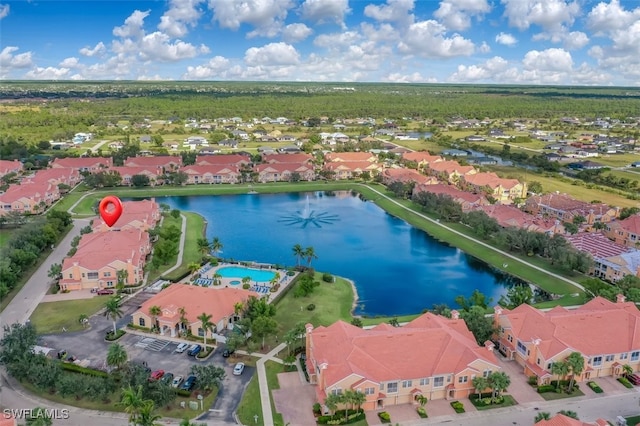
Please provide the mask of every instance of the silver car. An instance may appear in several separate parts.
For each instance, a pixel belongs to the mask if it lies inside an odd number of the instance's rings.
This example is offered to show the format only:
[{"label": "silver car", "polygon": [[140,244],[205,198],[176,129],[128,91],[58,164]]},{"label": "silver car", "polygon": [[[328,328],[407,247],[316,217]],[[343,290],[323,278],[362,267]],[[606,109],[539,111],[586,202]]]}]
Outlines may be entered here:
[{"label": "silver car", "polygon": [[234,367],[233,371],[233,375],[237,375],[238,376],[242,374],[245,367],[245,364],[241,362],[238,362]]},{"label": "silver car", "polygon": [[183,380],[183,376],[175,376],[171,384],[172,387],[174,388],[178,388],[182,382]]},{"label": "silver car", "polygon": [[186,343],[180,343],[177,347],[175,351],[175,352],[180,353],[182,353],[190,346]]}]

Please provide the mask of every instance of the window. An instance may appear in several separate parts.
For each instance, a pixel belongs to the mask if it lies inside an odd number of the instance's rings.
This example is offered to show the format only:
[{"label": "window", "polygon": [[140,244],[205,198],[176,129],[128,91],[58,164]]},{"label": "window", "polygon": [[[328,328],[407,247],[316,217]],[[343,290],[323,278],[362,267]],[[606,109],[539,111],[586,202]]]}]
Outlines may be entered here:
[{"label": "window", "polygon": [[429,378],[424,378],[420,379],[420,386],[430,385],[429,384]]},{"label": "window", "polygon": [[86,276],[84,272],[81,274],[84,279],[85,277]]},{"label": "window", "polygon": [[615,356],[613,355],[606,355],[605,360],[605,362],[610,362],[614,360]]},{"label": "window", "polygon": [[540,358],[537,358],[537,365],[540,365]]},{"label": "window", "polygon": [[467,383],[468,381],[468,376],[460,376],[458,379],[458,383]]},{"label": "window", "polygon": [[69,279],[72,279],[73,277],[73,275],[71,274],[69,274]]},{"label": "window", "polygon": [[602,363],[602,356],[597,356],[593,358],[593,365],[596,366],[600,366]]},{"label": "window", "polygon": [[113,287],[114,284],[113,281],[107,281],[107,287]]},{"label": "window", "polygon": [[98,279],[98,272],[90,272],[87,274],[88,278],[89,279]]},{"label": "window", "polygon": [[198,334],[201,338],[202,337],[205,335],[204,330],[204,328],[203,330],[200,326],[198,329]]},{"label": "window", "polygon": [[620,360],[626,360],[628,357],[628,353],[622,353],[620,356]]},{"label": "window", "polygon": [[492,372],[491,370],[485,370],[483,373],[483,377],[488,378],[489,376]]},{"label": "window", "polygon": [[398,389],[398,383],[396,382],[391,382],[387,384],[387,393],[396,393]]},{"label": "window", "polygon": [[145,319],[141,317],[140,319],[139,317],[139,326],[145,327]]},{"label": "window", "polygon": [[447,383],[450,383],[452,379],[452,376],[450,375],[448,376],[447,377]]},{"label": "window", "polygon": [[548,363],[546,367],[547,370],[551,370],[552,368],[553,363]]},{"label": "window", "polygon": [[407,388],[412,386],[412,380],[406,380],[402,382],[402,386],[403,388]]},{"label": "window", "polygon": [[332,390],[331,393],[335,395],[341,395],[342,393],[342,389],[340,388],[336,388]]},{"label": "window", "polygon": [[385,387],[384,384],[385,383],[380,383],[380,390],[383,391]]},{"label": "window", "polygon": [[518,340],[517,343],[517,349],[522,355],[526,355],[527,351],[526,347],[522,342]]},{"label": "window", "polygon": [[110,271],[106,271],[105,273],[104,271],[104,275],[105,277],[109,277],[111,276],[111,272]]},{"label": "window", "polygon": [[640,351],[635,351],[631,353],[631,361],[638,361],[638,360],[640,356]]},{"label": "window", "polygon": [[510,335],[507,335],[507,339],[509,342],[513,342],[513,338],[512,335],[508,334]]},{"label": "window", "polygon": [[434,380],[434,387],[442,387],[444,384],[444,377],[435,377]]},{"label": "window", "polygon": [[368,387],[364,388],[364,394],[367,395],[373,395],[375,390],[375,388],[373,387]]}]

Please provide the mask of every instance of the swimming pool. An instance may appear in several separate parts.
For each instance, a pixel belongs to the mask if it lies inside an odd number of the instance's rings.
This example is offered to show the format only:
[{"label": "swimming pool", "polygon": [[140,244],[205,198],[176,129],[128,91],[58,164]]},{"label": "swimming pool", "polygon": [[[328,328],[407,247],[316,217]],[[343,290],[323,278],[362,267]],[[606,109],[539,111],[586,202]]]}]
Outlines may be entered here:
[{"label": "swimming pool", "polygon": [[237,285],[241,284],[241,281],[239,280],[231,280],[230,283],[232,285]]},{"label": "swimming pool", "polygon": [[275,276],[275,272],[268,270],[262,270],[254,269],[243,267],[238,267],[233,266],[229,267],[223,267],[215,271],[224,278],[239,278],[250,277],[251,281],[258,282],[268,282],[272,280]]}]

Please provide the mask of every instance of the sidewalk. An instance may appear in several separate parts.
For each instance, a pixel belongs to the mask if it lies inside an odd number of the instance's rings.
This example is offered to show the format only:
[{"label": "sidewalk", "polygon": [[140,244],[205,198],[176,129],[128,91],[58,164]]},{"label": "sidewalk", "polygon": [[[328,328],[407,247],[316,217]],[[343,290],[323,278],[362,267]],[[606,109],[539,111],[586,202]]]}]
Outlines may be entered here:
[{"label": "sidewalk", "polygon": [[271,404],[271,399],[267,380],[265,364],[267,360],[276,360],[275,355],[287,347],[285,343],[281,343],[267,354],[259,359],[256,364],[260,393],[260,397],[261,401],[263,422],[264,426],[274,426],[273,419],[273,414]]}]

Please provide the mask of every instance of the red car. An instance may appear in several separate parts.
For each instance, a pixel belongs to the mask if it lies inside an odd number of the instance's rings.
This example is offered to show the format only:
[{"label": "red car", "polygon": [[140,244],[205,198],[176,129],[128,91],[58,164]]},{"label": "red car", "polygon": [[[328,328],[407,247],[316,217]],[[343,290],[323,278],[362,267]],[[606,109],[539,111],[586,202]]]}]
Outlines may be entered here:
[{"label": "red car", "polygon": [[156,370],[151,373],[149,380],[153,381],[158,380],[164,376],[164,370]]},{"label": "red car", "polygon": [[640,376],[636,374],[629,374],[625,377],[634,385],[640,385]]},{"label": "red car", "polygon": [[99,295],[110,295],[114,294],[114,291],[109,289],[101,289],[97,291],[98,296]]}]

